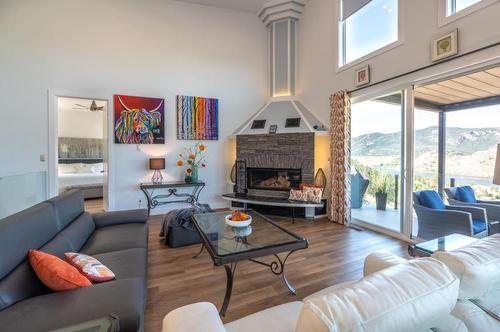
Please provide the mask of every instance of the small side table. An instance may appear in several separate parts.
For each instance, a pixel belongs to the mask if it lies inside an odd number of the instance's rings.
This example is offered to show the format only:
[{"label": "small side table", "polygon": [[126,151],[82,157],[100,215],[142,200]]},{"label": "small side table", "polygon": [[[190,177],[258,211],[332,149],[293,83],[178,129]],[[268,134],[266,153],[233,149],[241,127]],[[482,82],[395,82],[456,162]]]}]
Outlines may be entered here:
[{"label": "small side table", "polygon": [[[187,203],[193,205],[197,203],[200,194],[205,186],[205,182],[197,182],[187,183],[183,181],[173,181],[169,182],[164,182],[156,184],[150,183],[140,183],[140,189],[142,190],[146,197],[148,205],[148,216],[150,211],[158,206],[174,203]],[[178,188],[192,188],[192,193],[178,193]],[[155,195],[155,190],[161,190],[166,189],[168,193]]]},{"label": "small side table", "polygon": [[408,251],[411,256],[429,256],[437,251],[449,251],[463,247],[474,242],[479,239],[459,234],[452,234],[413,245],[408,245]]}]

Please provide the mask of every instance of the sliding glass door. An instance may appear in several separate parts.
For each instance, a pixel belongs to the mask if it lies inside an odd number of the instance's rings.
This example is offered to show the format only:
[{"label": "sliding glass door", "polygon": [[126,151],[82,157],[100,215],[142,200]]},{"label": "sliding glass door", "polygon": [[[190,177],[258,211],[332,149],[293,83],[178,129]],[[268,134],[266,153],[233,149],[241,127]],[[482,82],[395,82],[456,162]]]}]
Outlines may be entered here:
[{"label": "sliding glass door", "polygon": [[400,233],[402,229],[402,179],[404,159],[404,118],[402,98],[403,93],[399,92],[389,95],[383,96],[366,101],[353,104],[351,110],[352,121],[351,134],[352,138],[351,145],[351,161],[352,165],[351,176],[351,191],[352,217],[354,221],[368,224]]}]

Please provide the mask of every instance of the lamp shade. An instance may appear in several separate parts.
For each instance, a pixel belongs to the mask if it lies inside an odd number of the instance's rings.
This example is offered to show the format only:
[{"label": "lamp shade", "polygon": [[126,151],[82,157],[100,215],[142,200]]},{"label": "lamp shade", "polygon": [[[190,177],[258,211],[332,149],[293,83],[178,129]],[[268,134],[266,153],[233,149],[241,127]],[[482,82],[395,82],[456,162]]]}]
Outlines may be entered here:
[{"label": "lamp shade", "polygon": [[149,160],[149,164],[150,170],[160,170],[165,169],[165,158],[150,158]]},{"label": "lamp shade", "polygon": [[500,185],[500,144],[498,144],[497,149],[497,153],[495,167],[493,179],[493,183],[499,185]]}]

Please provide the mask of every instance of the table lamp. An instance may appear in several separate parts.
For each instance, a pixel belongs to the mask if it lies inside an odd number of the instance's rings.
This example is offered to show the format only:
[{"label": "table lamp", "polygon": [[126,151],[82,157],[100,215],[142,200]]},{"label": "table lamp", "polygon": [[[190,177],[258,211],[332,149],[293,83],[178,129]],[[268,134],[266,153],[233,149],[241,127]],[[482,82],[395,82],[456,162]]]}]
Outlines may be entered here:
[{"label": "table lamp", "polygon": [[493,184],[500,185],[500,144],[498,144],[497,149],[497,153],[495,167],[493,179]]},{"label": "table lamp", "polygon": [[150,158],[149,161],[149,166],[150,170],[154,170],[154,172],[151,180],[153,184],[155,184],[162,183],[163,179],[162,172],[160,171],[165,169],[165,158]]}]

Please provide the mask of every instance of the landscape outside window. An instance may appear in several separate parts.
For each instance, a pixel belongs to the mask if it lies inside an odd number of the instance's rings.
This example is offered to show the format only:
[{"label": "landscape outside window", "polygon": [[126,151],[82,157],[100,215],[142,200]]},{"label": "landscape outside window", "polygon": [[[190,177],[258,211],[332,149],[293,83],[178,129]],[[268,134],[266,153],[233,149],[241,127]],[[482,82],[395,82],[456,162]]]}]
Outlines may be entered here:
[{"label": "landscape outside window", "polygon": [[500,105],[494,105],[492,106],[484,107],[446,113],[446,159],[445,168],[447,183],[448,186],[450,178],[456,179],[456,186],[468,185],[472,185],[478,198],[491,199],[500,199],[500,187],[492,184],[496,153],[497,144],[500,143]]}]

